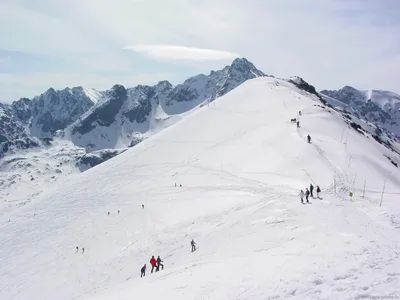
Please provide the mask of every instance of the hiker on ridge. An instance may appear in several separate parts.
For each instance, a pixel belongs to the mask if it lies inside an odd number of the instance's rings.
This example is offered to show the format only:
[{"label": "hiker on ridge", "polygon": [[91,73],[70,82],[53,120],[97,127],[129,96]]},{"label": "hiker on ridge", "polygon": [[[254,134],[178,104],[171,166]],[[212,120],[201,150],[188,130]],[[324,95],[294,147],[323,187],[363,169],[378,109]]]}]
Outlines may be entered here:
[{"label": "hiker on ridge", "polygon": [[304,195],[305,195],[303,190],[302,189],[300,193],[299,194],[299,195],[301,199],[301,203],[305,203],[303,201]]},{"label": "hiker on ridge", "polygon": [[159,271],[160,266],[162,267],[162,271],[164,269],[164,265],[161,263],[163,262],[160,257],[159,255],[157,258],[157,267],[156,272]]},{"label": "hiker on ridge", "polygon": [[317,198],[320,198],[319,194],[321,191],[320,187],[317,185],[317,189],[316,190],[317,194]]},{"label": "hiker on ridge", "polygon": [[310,192],[307,187],[306,190],[305,195],[307,203],[309,203],[308,197],[309,198]]},{"label": "hiker on ridge", "polygon": [[157,265],[157,262],[155,258],[154,257],[153,255],[150,261],[151,266],[152,266],[151,272],[152,274],[155,268],[156,270]]},{"label": "hiker on ridge", "polygon": [[191,245],[192,249],[191,253],[192,252],[196,251],[196,244],[192,238]]},{"label": "hiker on ridge", "polygon": [[146,263],[141,269],[141,278],[145,276],[146,267]]}]

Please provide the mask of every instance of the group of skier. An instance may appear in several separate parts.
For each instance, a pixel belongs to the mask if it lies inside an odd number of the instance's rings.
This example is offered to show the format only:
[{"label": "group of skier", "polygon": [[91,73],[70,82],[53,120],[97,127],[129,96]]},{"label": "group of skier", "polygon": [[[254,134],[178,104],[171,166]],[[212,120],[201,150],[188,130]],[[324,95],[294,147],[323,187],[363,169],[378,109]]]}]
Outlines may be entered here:
[{"label": "group of skier", "polygon": [[[152,266],[151,271],[152,274],[154,271],[157,272],[160,270],[160,266],[163,271],[164,267],[164,264],[162,264],[163,262],[160,257],[159,255],[156,260],[154,256],[152,256],[150,260],[150,265]],[[146,271],[147,267],[145,263],[141,269],[141,278],[145,276]],[[192,252],[196,251],[196,244],[192,238],[191,244],[192,250],[191,250]]]},{"label": "group of skier", "polygon": [[[301,199],[301,203],[304,204],[304,197],[306,198],[306,202],[309,203],[309,197],[314,198],[314,193],[313,195],[314,187],[311,183],[310,185],[310,189],[306,188],[306,192],[305,193],[302,189],[299,194],[299,195]],[[316,191],[317,193],[317,198],[321,198],[319,196],[319,194],[321,191],[320,187],[317,185]]]}]

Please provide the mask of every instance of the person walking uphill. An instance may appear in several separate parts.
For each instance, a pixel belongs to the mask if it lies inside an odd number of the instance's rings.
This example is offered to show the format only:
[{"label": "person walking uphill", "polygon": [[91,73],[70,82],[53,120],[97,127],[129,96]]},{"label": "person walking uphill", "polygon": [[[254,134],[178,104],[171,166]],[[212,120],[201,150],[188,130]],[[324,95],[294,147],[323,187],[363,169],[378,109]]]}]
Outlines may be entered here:
[{"label": "person walking uphill", "polygon": [[319,193],[320,195],[321,190],[319,186],[318,185],[316,190],[317,194],[317,198],[320,198]]},{"label": "person walking uphill", "polygon": [[161,256],[158,256],[157,261],[157,265],[156,272],[159,271],[160,266],[162,267],[162,271],[164,269],[164,265],[161,263],[163,262],[160,257]]},{"label": "person walking uphill", "polygon": [[314,197],[313,193],[314,187],[311,183],[310,185],[310,195],[313,199]]},{"label": "person walking uphill", "polygon": [[141,269],[141,278],[145,276],[146,267],[146,263]]},{"label": "person walking uphill", "polygon": [[309,203],[308,197],[309,198],[310,192],[307,187],[306,190],[305,194],[306,200],[306,202]]},{"label": "person walking uphill", "polygon": [[155,258],[154,257],[153,255],[150,261],[151,267],[152,265],[151,273],[153,273],[154,269],[158,268],[157,267],[157,262]]},{"label": "person walking uphill", "polygon": [[302,189],[300,193],[299,194],[299,195],[301,199],[301,203],[305,203],[303,201],[304,195],[305,195],[303,190]]},{"label": "person walking uphill", "polygon": [[192,238],[191,245],[192,248],[191,252],[197,251],[196,250],[196,244]]}]

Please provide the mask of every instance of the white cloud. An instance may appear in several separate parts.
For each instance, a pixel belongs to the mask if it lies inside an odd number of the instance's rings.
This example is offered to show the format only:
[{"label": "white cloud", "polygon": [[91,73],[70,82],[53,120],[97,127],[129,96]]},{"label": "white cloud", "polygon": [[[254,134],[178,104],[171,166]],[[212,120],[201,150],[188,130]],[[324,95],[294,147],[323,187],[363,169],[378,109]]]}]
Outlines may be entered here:
[{"label": "white cloud", "polygon": [[202,49],[193,47],[189,47],[173,45],[136,45],[132,46],[127,46],[122,49],[131,50],[145,55],[153,59],[164,60],[176,60],[193,61],[216,60],[232,60],[240,55],[229,52],[220,50],[206,49]]},{"label": "white cloud", "polygon": [[[340,87],[344,85],[356,85],[360,88],[376,87],[400,92],[396,79],[400,77],[400,69],[395,67],[398,63],[400,22],[397,17],[399,13],[398,0],[300,0],[204,0],[200,1],[178,0],[58,0],[0,0],[0,49],[33,53],[43,56],[50,55],[71,63],[67,73],[55,63],[60,85],[70,85],[71,73],[80,74],[77,78],[85,85],[85,78],[94,78],[93,72],[105,74],[96,76],[97,82],[108,84],[107,78],[119,73],[133,78],[156,70],[162,73],[179,73],[179,79],[212,69],[220,68],[226,60],[234,59],[237,53],[253,62],[256,66],[267,73],[282,77],[298,75],[303,77],[319,89]],[[26,73],[14,78],[19,82],[18,93],[29,96],[31,83],[26,81]],[[49,77],[43,74],[36,74],[43,77],[40,82],[52,84]],[[134,45],[128,48],[133,52],[120,50],[126,45]],[[27,72],[37,72],[26,63]],[[160,63],[160,61],[181,62],[177,64]]]}]

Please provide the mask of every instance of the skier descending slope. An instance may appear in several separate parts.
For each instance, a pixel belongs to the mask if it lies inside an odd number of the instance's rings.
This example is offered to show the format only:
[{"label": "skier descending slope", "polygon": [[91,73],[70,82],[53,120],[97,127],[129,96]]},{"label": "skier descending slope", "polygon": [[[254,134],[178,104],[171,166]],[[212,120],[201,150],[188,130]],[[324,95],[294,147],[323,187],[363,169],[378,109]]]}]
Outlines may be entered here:
[{"label": "skier descending slope", "polygon": [[310,185],[310,195],[313,199],[314,197],[313,193],[314,187],[311,183]]},{"label": "skier descending slope", "polygon": [[307,137],[308,144],[309,143],[311,143],[311,138],[309,134]]},{"label": "skier descending slope", "polygon": [[153,255],[150,261],[150,262],[152,266],[151,273],[153,273],[154,269],[158,268],[157,267],[157,262],[155,258],[154,257]]}]

